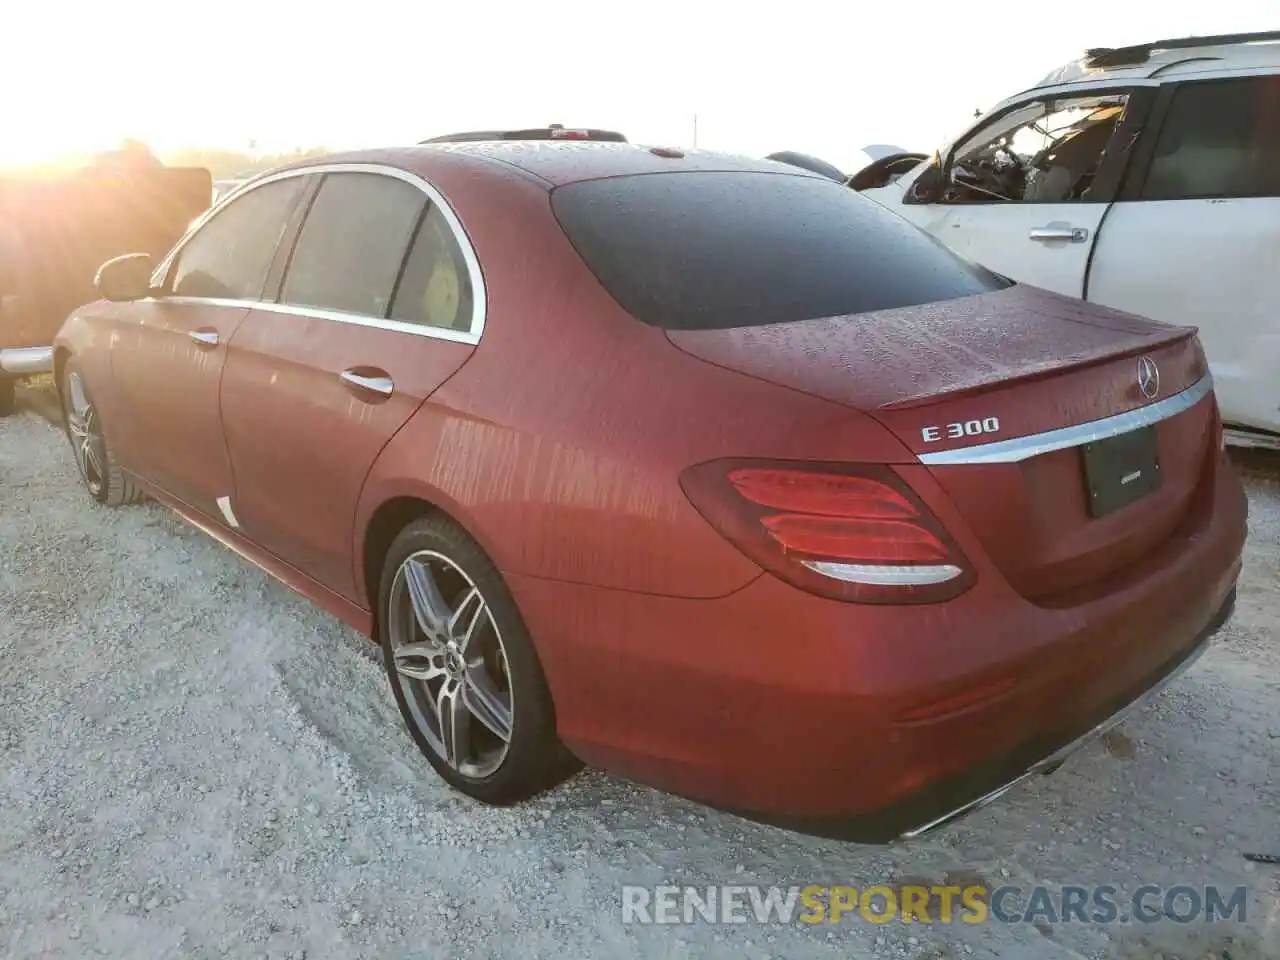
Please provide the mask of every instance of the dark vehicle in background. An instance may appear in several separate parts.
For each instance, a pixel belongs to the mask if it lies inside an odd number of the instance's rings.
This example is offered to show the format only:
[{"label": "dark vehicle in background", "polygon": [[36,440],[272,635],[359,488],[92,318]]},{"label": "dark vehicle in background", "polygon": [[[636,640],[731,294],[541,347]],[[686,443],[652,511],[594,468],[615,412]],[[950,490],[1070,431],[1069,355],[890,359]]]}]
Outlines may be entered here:
[{"label": "dark vehicle in background", "polygon": [[845,183],[849,177],[833,165],[814,156],[794,151],[781,151],[768,155],[765,159],[786,164],[804,169],[840,183]]},{"label": "dark vehicle in background", "polygon": [[59,177],[16,176],[0,177],[0,417],[13,411],[16,381],[24,377],[52,371],[53,339],[66,317],[77,307],[98,298],[94,284],[97,268],[106,260],[123,253],[142,251],[158,256],[171,247],[209,204],[213,182],[207,169],[165,167],[148,156],[143,164],[125,151],[102,156],[96,164]]}]

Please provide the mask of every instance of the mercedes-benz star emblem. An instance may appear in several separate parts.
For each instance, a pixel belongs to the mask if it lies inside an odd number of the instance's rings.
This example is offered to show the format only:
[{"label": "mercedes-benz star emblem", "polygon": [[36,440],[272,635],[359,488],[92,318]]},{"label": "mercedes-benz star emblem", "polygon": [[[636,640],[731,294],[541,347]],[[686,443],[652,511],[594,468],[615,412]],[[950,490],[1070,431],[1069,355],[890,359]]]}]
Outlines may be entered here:
[{"label": "mercedes-benz star emblem", "polygon": [[1137,362],[1137,379],[1139,388],[1143,396],[1148,399],[1154,399],[1159,392],[1160,380],[1159,370],[1153,359],[1148,356],[1143,356]]}]

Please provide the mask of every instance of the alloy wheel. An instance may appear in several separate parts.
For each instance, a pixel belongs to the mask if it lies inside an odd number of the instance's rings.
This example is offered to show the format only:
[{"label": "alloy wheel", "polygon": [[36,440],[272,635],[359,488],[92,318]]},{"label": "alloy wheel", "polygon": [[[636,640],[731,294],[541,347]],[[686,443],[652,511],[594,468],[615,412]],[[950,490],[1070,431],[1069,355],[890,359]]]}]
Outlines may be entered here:
[{"label": "alloy wheel", "polygon": [[73,372],[68,376],[64,404],[68,430],[79,470],[90,493],[97,498],[101,495],[106,475],[106,449],[99,416],[90,399],[82,378],[78,373]]},{"label": "alloy wheel", "polygon": [[486,598],[467,574],[453,561],[441,553],[423,549],[403,560],[389,592],[387,625],[395,673],[416,726],[437,756],[464,777],[479,780],[493,775],[506,759],[513,732],[514,705],[506,649]]}]

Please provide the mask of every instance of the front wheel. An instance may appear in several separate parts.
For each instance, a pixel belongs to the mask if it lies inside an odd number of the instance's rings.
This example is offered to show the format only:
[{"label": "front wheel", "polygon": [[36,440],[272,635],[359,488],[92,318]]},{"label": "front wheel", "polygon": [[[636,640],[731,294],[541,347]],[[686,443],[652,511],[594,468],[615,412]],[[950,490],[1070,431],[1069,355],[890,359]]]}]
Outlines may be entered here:
[{"label": "front wheel", "polygon": [[99,503],[113,507],[142,500],[142,494],[131,481],[125,478],[107,442],[100,413],[94,404],[77,361],[71,357],[64,366],[61,393],[65,429],[72,446],[80,476],[90,495]]},{"label": "front wheel", "polygon": [[476,542],[446,516],[434,515],[412,522],[397,536],[388,553],[380,585],[378,631],[385,664],[400,711],[417,745],[441,777],[455,788],[480,801],[497,805],[517,803],[558,783],[580,767],[556,737],[553,706],[541,666],[518,609],[498,571]]}]

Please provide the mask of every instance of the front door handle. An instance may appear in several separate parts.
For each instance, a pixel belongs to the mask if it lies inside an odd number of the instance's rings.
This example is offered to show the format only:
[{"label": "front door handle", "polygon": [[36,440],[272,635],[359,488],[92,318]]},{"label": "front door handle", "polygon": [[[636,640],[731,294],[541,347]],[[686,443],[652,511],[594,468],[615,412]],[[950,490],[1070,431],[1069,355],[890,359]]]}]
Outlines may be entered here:
[{"label": "front door handle", "polygon": [[346,384],[359,390],[373,393],[386,397],[390,397],[394,390],[394,382],[384,371],[348,369],[340,373],[340,379]]},{"label": "front door handle", "polygon": [[1035,227],[1030,230],[1029,238],[1034,241],[1064,241],[1076,243],[1083,242],[1088,239],[1089,231],[1085,228],[1055,225],[1048,225],[1040,227]]},{"label": "front door handle", "polygon": [[189,335],[191,340],[201,346],[210,347],[218,346],[219,340],[219,336],[216,330],[202,329],[193,331]]}]

